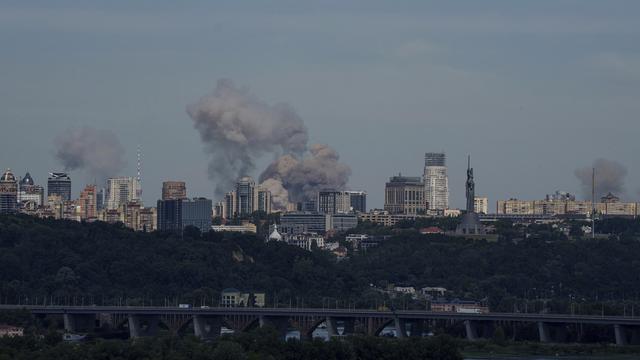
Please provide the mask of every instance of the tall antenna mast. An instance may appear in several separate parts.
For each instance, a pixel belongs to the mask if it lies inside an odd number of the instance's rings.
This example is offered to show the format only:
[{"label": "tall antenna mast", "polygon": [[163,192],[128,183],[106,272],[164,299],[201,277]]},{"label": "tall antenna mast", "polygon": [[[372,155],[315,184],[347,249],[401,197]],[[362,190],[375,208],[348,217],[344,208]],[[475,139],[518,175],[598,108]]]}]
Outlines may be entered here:
[{"label": "tall antenna mast", "polygon": [[592,216],[591,214],[592,222],[592,238],[595,238],[595,218],[596,214],[595,201],[595,168],[596,167],[592,168]]},{"label": "tall antenna mast", "polygon": [[141,145],[137,145],[137,186],[138,184],[137,192],[137,196],[138,200],[140,200],[142,195],[141,174],[142,161],[141,160]]}]

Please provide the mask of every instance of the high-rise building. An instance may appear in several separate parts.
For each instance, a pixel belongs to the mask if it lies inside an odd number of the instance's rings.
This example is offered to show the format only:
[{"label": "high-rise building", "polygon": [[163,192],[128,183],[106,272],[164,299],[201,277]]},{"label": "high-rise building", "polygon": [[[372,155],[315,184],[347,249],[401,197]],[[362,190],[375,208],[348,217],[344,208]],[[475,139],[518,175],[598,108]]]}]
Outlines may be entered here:
[{"label": "high-rise building", "polygon": [[163,231],[178,232],[182,232],[182,200],[158,200],[157,205],[157,222],[158,230]]},{"label": "high-rise building", "polygon": [[351,210],[355,212],[363,213],[367,212],[367,203],[366,199],[367,197],[367,193],[363,191],[347,191],[349,194]]},{"label": "high-rise building", "polygon": [[81,215],[81,219],[85,220],[89,219],[93,219],[97,218],[97,194],[95,185],[87,185],[81,193],[78,202],[80,207]]},{"label": "high-rise building", "polygon": [[68,174],[60,172],[53,172],[49,174],[47,185],[47,196],[58,195],[61,197],[62,201],[71,201],[71,180]]},{"label": "high-rise building", "polygon": [[138,228],[135,230],[147,232],[151,232],[157,230],[157,217],[156,208],[151,207],[149,208],[140,208],[139,221]]},{"label": "high-rise building", "polygon": [[116,178],[111,178],[107,180],[106,208],[110,210],[118,209],[120,205],[128,203],[128,202],[140,200],[137,197],[139,193],[139,189],[140,185],[138,179],[134,177],[120,177]]},{"label": "high-rise building", "polygon": [[225,194],[224,203],[223,216],[221,216],[225,219],[230,219],[235,218],[237,214],[236,210],[237,206],[237,199],[236,192],[232,191]]},{"label": "high-rise building", "polygon": [[189,226],[193,226],[204,232],[211,230],[212,220],[212,200],[204,198],[195,198],[191,199],[182,199],[182,228]]},{"label": "high-rise building", "polygon": [[162,200],[186,199],[187,195],[185,182],[181,181],[164,181],[162,188]]},{"label": "high-rise building", "polygon": [[425,186],[420,177],[408,177],[399,175],[391,177],[389,181],[385,185],[385,197],[384,210],[392,214],[416,215],[425,212],[426,206],[424,196]]},{"label": "high-rise building", "polygon": [[366,212],[366,192],[358,191],[346,191],[324,190],[318,192],[316,211],[327,214],[333,214],[355,212]]},{"label": "high-rise building", "polygon": [[258,211],[261,211],[269,215],[272,211],[272,199],[271,192],[267,189],[258,186],[257,197],[257,203],[254,208]]},{"label": "high-rise building", "polygon": [[13,213],[17,211],[18,183],[14,175],[9,168],[7,169],[0,179],[0,214],[9,213]]},{"label": "high-rise building", "polygon": [[256,210],[254,207],[255,202],[254,197],[256,197],[256,190],[255,181],[250,177],[243,177],[236,183],[236,190],[237,206],[236,215],[238,216],[249,215]]},{"label": "high-rise building", "polygon": [[444,153],[425,153],[425,164],[423,178],[425,189],[425,199],[428,209],[433,210],[443,210],[448,209],[449,205],[448,177],[446,163],[446,157]]},{"label": "high-rise building", "polygon": [[105,206],[105,190],[104,188],[100,188],[96,196],[96,210],[99,211],[104,210]]},{"label": "high-rise building", "polygon": [[335,190],[323,190],[318,192],[317,209],[319,213],[329,214],[333,214],[341,212],[347,212],[350,205],[348,197],[344,195],[344,192]]},{"label": "high-rise building", "polygon": [[158,200],[157,207],[157,225],[159,230],[164,231],[181,232],[187,226],[194,226],[203,231],[207,231],[211,228],[212,222],[212,200],[203,198],[196,198],[192,199]]},{"label": "high-rise building", "polygon": [[27,172],[25,176],[19,181],[18,198],[18,204],[24,204],[28,202],[32,202],[37,207],[44,205],[44,189],[42,186],[36,185],[34,181],[29,172]]}]

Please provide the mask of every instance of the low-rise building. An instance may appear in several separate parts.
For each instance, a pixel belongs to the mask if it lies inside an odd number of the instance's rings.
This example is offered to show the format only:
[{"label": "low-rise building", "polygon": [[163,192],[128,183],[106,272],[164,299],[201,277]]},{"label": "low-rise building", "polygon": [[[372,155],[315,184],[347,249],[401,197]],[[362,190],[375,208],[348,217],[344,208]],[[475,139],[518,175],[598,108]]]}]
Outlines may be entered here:
[{"label": "low-rise building", "polygon": [[480,303],[476,301],[468,301],[457,299],[452,300],[436,300],[431,302],[431,311],[436,312],[446,312],[469,313],[476,313],[480,314],[489,312],[489,308],[487,306]]},{"label": "low-rise building", "polygon": [[377,247],[380,243],[389,239],[391,237],[388,235],[379,235],[357,234],[350,234],[346,236],[345,240],[350,243],[355,251],[365,251],[370,248]]},{"label": "low-rise building", "polygon": [[414,220],[420,217],[425,217],[427,216],[413,215],[397,214],[393,214],[388,211],[384,210],[373,210],[366,213],[358,213],[358,222],[369,222],[389,227],[394,226],[398,223],[402,221],[409,220]]},{"label": "low-rise building", "polygon": [[598,213],[607,216],[639,216],[639,207],[638,203],[628,203],[620,202],[618,198],[612,194],[608,194],[601,198],[600,202],[593,203],[590,201],[580,201],[570,196],[548,196],[542,200],[520,200],[516,199],[498,200],[496,212],[499,215],[546,215],[550,216],[567,215],[577,215],[590,216],[594,209]]},{"label": "low-rise building", "polygon": [[264,293],[259,293],[241,292],[240,290],[233,288],[227,288],[222,291],[221,296],[221,306],[226,307],[264,307],[266,302],[266,297]]},{"label": "low-rise building", "polygon": [[311,251],[315,244],[318,248],[324,248],[325,245],[323,236],[316,233],[303,233],[299,234],[290,234],[285,235],[285,241],[290,245],[297,246],[306,250]]},{"label": "low-rise building", "polygon": [[447,289],[443,287],[425,287],[420,290],[420,291],[422,295],[430,299],[435,298],[440,298],[444,297],[447,291]]},{"label": "low-rise building", "polygon": [[251,233],[257,233],[257,228],[255,224],[248,222],[246,222],[240,225],[215,225],[211,226],[211,229],[216,232],[230,232]]},{"label": "low-rise building", "polygon": [[421,234],[426,235],[440,234],[444,234],[444,230],[438,227],[434,226],[429,226],[431,227],[421,228],[419,231]]},{"label": "low-rise building", "polygon": [[4,324],[0,324],[0,337],[20,337],[24,336],[24,329],[21,327],[10,325]]}]

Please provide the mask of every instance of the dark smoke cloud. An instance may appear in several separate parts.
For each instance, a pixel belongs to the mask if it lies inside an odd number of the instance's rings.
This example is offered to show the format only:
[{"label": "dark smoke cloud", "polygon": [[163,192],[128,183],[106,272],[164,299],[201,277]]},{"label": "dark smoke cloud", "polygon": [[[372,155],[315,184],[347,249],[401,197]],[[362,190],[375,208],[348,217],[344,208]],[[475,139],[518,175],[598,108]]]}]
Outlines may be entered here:
[{"label": "dark smoke cloud", "polygon": [[339,154],[333,149],[326,145],[315,144],[310,147],[308,155],[300,159],[292,155],[284,155],[275,161],[261,174],[260,179],[261,184],[269,189],[273,187],[272,194],[274,207],[281,209],[287,206],[278,191],[279,185],[288,191],[288,202],[299,202],[315,198],[318,190],[329,188],[342,189],[346,187],[351,171],[348,165],[339,162]]},{"label": "dark smoke cloud", "polygon": [[285,209],[288,203],[314,198],[316,190],[329,187],[340,189],[345,187],[351,172],[348,166],[339,162],[339,156],[337,152],[325,145],[313,145],[307,148],[308,136],[307,129],[302,120],[291,107],[285,104],[268,105],[259,100],[247,90],[236,88],[231,80],[218,80],[217,86],[212,94],[187,107],[187,111],[194,123],[194,127],[198,130],[207,150],[211,155],[209,166],[209,176],[216,184],[216,195],[220,196],[231,189],[238,178],[249,174],[255,167],[256,158],[266,155],[280,156],[260,175],[261,186],[270,190],[272,194],[274,207],[278,209]]},{"label": "dark smoke cloud", "polygon": [[100,130],[89,127],[81,127],[83,128],[70,129],[66,133],[55,138],[54,142],[56,159],[60,160],[66,171],[83,170],[90,179],[102,183],[109,177],[117,176],[126,164],[124,157],[124,150],[118,139],[114,133],[108,130]]},{"label": "dark smoke cloud", "polygon": [[592,186],[592,168],[595,168],[596,176],[596,185],[595,189],[597,198],[598,198],[610,192],[619,197],[624,191],[624,181],[627,174],[627,170],[625,166],[615,161],[600,158],[594,161],[592,166],[576,169],[575,172],[576,177],[580,180],[583,194],[586,199],[591,198]]},{"label": "dark smoke cloud", "polygon": [[249,174],[255,167],[255,159],[265,154],[275,154],[288,153],[300,155],[305,151],[308,139],[307,129],[303,122],[291,107],[285,104],[268,105],[260,101],[246,89],[236,88],[231,80],[223,79],[218,81],[216,88],[212,94],[187,107],[187,111],[194,123],[194,127],[198,130],[207,150],[212,155],[209,167],[209,177],[216,182],[216,195],[220,196],[229,189],[238,178]]}]

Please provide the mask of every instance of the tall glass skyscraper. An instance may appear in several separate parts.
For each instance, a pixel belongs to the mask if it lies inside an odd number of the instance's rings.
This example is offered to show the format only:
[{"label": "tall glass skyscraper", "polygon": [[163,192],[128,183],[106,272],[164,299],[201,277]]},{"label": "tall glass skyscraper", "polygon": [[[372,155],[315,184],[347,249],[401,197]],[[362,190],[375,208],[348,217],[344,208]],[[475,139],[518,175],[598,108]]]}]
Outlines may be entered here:
[{"label": "tall glass skyscraper", "polygon": [[68,174],[60,172],[53,172],[49,174],[47,185],[47,196],[57,195],[61,197],[63,201],[71,201],[71,180]]},{"label": "tall glass skyscraper", "polygon": [[237,183],[236,188],[237,216],[249,215],[255,211],[254,206],[255,202],[253,198],[257,196],[255,182],[251,177],[242,177]]},{"label": "tall glass skyscraper", "polygon": [[18,183],[14,175],[9,168],[0,178],[0,213],[11,213],[16,212],[17,208]]}]

